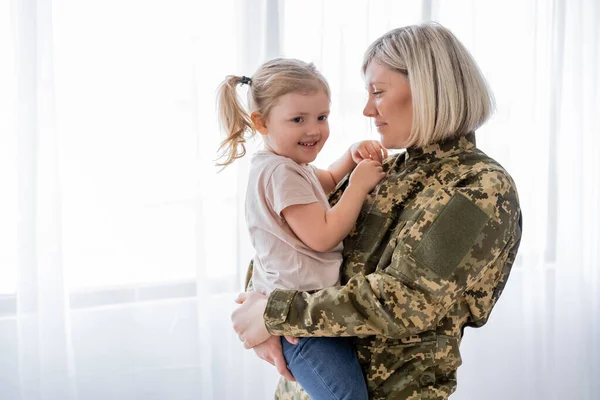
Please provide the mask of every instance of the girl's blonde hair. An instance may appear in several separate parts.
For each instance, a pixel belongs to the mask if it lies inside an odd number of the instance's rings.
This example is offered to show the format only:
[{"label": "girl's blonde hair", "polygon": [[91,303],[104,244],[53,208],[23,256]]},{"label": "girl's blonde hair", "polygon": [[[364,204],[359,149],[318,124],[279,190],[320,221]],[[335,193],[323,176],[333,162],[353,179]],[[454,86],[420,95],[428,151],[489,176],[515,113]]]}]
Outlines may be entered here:
[{"label": "girl's blonde hair", "polygon": [[408,77],[412,94],[413,122],[407,146],[421,147],[451,137],[465,135],[481,126],[490,116],[494,108],[494,100],[493,95],[476,63],[468,51],[448,29],[436,23],[427,23],[399,28],[388,32],[371,44],[365,53],[362,67],[363,75],[370,63],[376,62]]},{"label": "girl's blonde hair", "polygon": [[[327,81],[312,63],[308,63],[295,59],[288,59],[278,58],[264,63],[256,72],[252,78],[230,75],[223,81],[218,90],[218,111],[221,128],[228,134],[219,147],[219,159],[225,159],[216,165],[226,167],[237,159],[242,157],[246,154],[245,144],[247,139],[255,135],[256,131],[249,114],[256,112],[260,113],[262,119],[267,120],[272,109],[277,103],[278,98],[289,93],[311,93],[323,90],[329,98],[330,91]],[[237,95],[237,86],[246,82],[249,86],[248,95],[248,103],[249,113],[245,110]]]}]

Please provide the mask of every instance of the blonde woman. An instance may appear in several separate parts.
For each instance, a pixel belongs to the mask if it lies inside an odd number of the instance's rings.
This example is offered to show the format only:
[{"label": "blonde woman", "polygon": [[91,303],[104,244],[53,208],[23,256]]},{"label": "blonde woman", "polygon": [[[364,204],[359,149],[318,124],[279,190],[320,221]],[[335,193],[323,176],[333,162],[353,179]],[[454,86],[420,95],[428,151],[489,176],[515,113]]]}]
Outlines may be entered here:
[{"label": "blonde woman", "polygon": [[[504,168],[475,146],[475,130],[485,123],[493,109],[492,95],[478,67],[466,49],[450,31],[438,24],[427,23],[392,30],[373,42],[365,53],[363,68],[368,97],[363,113],[375,122],[384,148],[407,150],[384,160],[383,166],[386,176],[367,197],[356,225],[345,240],[341,285],[314,292],[291,290],[275,290],[268,296],[253,292],[239,294],[241,304],[232,316],[233,326],[245,344],[269,359],[281,359],[281,351],[268,340],[273,335],[290,335],[300,337],[352,337],[371,399],[447,399],[456,389],[456,372],[461,363],[459,348],[465,327],[480,327],[485,324],[505,285],[518,250],[521,234],[521,213],[515,184]],[[276,393],[276,399],[309,399],[297,384],[282,379]],[[333,206],[348,187],[343,182],[329,199]]]},{"label": "blonde woman", "polygon": [[[342,241],[354,224],[366,196],[384,176],[381,162],[387,151],[377,141],[363,141],[352,146],[325,171],[311,165],[329,137],[328,121],[330,101],[329,87],[324,77],[310,64],[295,59],[276,59],[263,64],[252,77],[228,76],[219,89],[219,115],[227,136],[220,147],[225,160],[221,165],[226,166],[245,154],[244,141],[258,131],[264,144],[263,149],[252,155],[246,197],[246,219],[252,244],[256,252],[252,277],[253,290],[266,295],[277,289],[298,290],[316,290],[339,284],[342,258]],[[290,338],[281,340],[279,336],[273,336],[267,340],[283,350],[286,372],[291,380],[288,368],[313,400],[341,399],[354,400],[367,399],[367,389],[352,342],[346,338]],[[340,180],[350,173],[349,186],[334,208],[328,204],[326,193],[331,192]],[[237,86],[248,84],[249,113],[238,100]]]}]

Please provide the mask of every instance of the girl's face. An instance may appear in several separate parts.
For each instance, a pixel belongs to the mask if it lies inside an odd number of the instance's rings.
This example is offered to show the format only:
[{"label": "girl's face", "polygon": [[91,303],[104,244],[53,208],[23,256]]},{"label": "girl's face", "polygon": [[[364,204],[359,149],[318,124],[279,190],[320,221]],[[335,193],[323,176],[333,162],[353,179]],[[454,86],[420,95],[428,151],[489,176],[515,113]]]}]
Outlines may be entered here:
[{"label": "girl's face", "polygon": [[330,98],[324,91],[319,91],[308,93],[289,93],[280,97],[270,113],[266,121],[259,120],[253,115],[253,120],[258,131],[262,134],[265,145],[267,149],[279,155],[287,157],[299,164],[306,164],[313,162],[329,137],[328,117],[330,109]]},{"label": "girl's face", "polygon": [[363,111],[364,115],[373,119],[380,135],[382,145],[389,149],[406,148],[412,127],[412,97],[409,80],[404,74],[392,70],[374,61],[367,66],[365,77],[369,94],[368,100]]}]

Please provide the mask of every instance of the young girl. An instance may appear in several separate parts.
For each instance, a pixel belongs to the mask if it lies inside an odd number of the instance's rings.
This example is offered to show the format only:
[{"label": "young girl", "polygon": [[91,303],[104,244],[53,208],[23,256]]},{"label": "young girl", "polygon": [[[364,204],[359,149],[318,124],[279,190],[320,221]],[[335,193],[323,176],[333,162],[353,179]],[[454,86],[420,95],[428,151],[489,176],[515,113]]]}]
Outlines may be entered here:
[{"label": "young girl", "polygon": [[[364,141],[355,144],[325,171],[311,165],[329,137],[328,119],[330,103],[330,91],[326,80],[311,64],[291,59],[275,59],[262,65],[251,79],[247,77],[228,76],[219,89],[218,102],[220,122],[228,135],[219,148],[225,161],[218,165],[226,166],[245,154],[244,140],[258,132],[262,137],[265,148],[252,156],[246,198],[246,220],[255,252],[252,282],[254,290],[268,294],[276,288],[304,291],[338,285],[342,258],[342,241],[355,224],[365,197],[385,175],[380,164],[387,152],[378,141]],[[288,340],[273,337],[269,340],[281,340],[284,355],[290,371],[313,400],[337,398],[355,400],[368,398],[365,381],[350,339],[325,337],[294,340],[292,345]],[[335,207],[329,207],[326,194],[332,191],[340,180],[351,171],[349,185]],[[238,100],[236,87],[243,84],[249,85],[248,100],[250,114],[246,112]]]}]

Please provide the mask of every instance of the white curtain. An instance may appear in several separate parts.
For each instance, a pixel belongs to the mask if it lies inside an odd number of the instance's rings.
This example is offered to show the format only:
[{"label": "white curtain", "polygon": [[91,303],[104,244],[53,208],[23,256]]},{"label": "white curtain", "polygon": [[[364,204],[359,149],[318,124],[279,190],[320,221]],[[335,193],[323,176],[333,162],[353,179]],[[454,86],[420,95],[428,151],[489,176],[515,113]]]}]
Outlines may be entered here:
[{"label": "white curtain", "polygon": [[[214,325],[205,318],[209,295],[237,289],[237,239],[224,241],[236,228],[220,222],[237,224],[236,168],[214,179],[208,175],[218,139],[214,108],[215,87],[226,73],[239,73],[244,48],[237,38],[245,36],[238,27],[243,19],[242,3],[231,0],[210,5],[192,0],[160,1],[1,0],[0,13],[0,242],[0,398],[9,400],[52,399],[184,399],[212,398],[212,370],[219,365],[209,354]],[[212,211],[211,192],[219,192],[220,200]],[[218,257],[221,264],[208,271],[204,266]],[[222,215],[216,222],[207,218]]]},{"label": "white curtain", "polygon": [[[391,28],[433,19],[453,30],[475,56],[496,95],[498,112],[478,135],[478,145],[504,165],[517,181],[524,215],[524,234],[520,253],[503,296],[485,328],[466,330],[456,399],[594,399],[600,391],[600,208],[600,130],[596,115],[600,107],[600,4],[594,0],[518,0],[498,2],[410,0],[265,0],[176,1],[0,0],[0,257],[0,398],[9,400],[52,399],[270,399],[278,376],[271,367],[243,349],[230,328],[229,315],[252,253],[242,217],[248,157],[217,175],[213,164],[219,139],[214,103],[216,86],[228,74],[250,75],[264,60],[281,55],[315,62],[332,86],[332,136],[316,163],[324,166],[355,140],[378,136],[361,113],[366,94],[360,73],[361,54],[370,42]],[[259,144],[249,143],[249,153]]]}]

